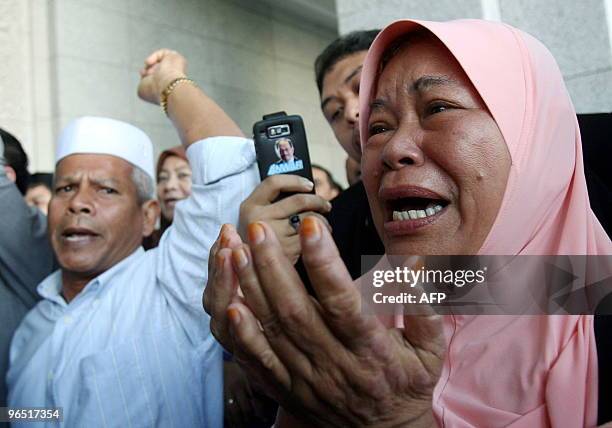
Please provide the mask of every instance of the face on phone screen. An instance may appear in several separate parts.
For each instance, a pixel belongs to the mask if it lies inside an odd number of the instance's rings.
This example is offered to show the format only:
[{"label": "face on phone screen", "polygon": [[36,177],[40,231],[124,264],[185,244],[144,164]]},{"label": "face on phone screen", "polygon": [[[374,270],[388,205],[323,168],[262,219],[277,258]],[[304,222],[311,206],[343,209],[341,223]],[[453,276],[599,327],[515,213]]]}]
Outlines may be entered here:
[{"label": "face on phone screen", "polygon": [[267,176],[285,173],[289,173],[303,170],[304,166],[304,161],[297,156],[296,156],[294,144],[291,138],[283,137],[276,140],[274,144],[274,149],[277,160],[268,166]]}]

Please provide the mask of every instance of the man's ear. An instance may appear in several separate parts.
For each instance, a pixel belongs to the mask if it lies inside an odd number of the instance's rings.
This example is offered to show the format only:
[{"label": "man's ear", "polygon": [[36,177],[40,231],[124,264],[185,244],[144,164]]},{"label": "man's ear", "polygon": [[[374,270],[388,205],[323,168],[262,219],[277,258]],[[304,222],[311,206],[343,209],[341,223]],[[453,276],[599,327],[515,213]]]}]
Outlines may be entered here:
[{"label": "man's ear", "polygon": [[4,165],[5,174],[10,181],[14,183],[16,182],[16,173],[14,169],[10,166],[6,165]]},{"label": "man's ear", "polygon": [[157,200],[152,199],[147,201],[143,203],[141,208],[143,213],[143,237],[147,237],[151,235],[155,229],[156,224],[161,212],[160,206]]}]

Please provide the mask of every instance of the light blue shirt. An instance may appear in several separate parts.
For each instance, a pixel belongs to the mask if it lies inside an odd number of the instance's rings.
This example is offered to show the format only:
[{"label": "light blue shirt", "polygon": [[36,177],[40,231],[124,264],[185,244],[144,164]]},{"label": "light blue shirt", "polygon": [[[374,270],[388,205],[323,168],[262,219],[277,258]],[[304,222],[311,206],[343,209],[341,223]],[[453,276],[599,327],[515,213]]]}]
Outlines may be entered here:
[{"label": "light blue shirt", "polygon": [[158,248],[146,252],[141,248],[93,280],[68,304],[61,296],[61,272],[57,271],[45,279],[36,289],[43,298],[28,314],[16,332],[10,349],[10,367],[7,377],[9,392],[8,404],[12,407],[63,407],[64,427],[221,427],[223,423],[222,352],[209,329],[209,318],[202,308],[202,295],[207,279],[208,254],[222,223],[237,223],[240,202],[247,197],[259,181],[252,141],[238,138],[218,137],[204,140],[190,146],[187,153],[193,172],[192,196],[177,204],[173,224],[164,234]]}]

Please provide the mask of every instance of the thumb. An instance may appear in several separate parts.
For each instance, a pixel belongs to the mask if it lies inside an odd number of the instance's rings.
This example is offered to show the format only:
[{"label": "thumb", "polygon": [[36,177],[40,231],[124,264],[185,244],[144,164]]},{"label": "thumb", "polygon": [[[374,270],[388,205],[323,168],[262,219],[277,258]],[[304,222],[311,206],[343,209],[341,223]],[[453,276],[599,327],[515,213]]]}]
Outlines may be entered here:
[{"label": "thumb", "polygon": [[[423,285],[422,280],[411,285],[413,295],[417,298],[415,302],[404,303],[403,308],[403,320],[404,326],[403,335],[413,346],[426,349],[431,341],[437,341],[442,335],[442,318],[426,300],[422,302],[423,298],[429,296]],[[413,256],[407,257],[403,256],[394,258],[395,263],[412,270],[417,271],[424,266],[424,261],[422,257],[418,256]],[[434,347],[438,346],[437,342]]]},{"label": "thumb", "polygon": [[403,318],[404,323],[403,334],[404,338],[412,345],[416,348],[420,348],[438,354],[440,350],[444,345],[443,316],[434,314],[428,315],[405,315]]}]

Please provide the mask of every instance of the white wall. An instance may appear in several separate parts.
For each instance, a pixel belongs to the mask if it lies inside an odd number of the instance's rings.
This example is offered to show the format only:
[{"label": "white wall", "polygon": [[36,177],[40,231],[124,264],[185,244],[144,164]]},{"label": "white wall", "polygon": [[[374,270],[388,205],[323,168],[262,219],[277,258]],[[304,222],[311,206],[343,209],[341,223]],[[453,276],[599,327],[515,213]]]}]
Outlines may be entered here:
[{"label": "white wall", "polygon": [[431,20],[444,20],[466,18],[484,18],[506,22],[535,36],[545,44],[557,59],[576,109],[579,113],[612,111],[612,51],[610,41],[612,26],[612,0],[443,0],[433,1],[409,0],[336,0],[340,34],[355,30],[382,27],[397,19],[413,18]]},{"label": "white wall", "polygon": [[53,120],[51,90],[51,55],[49,39],[49,12],[48,3],[43,0],[0,0],[0,56],[3,60],[0,69],[0,126],[17,136],[23,144],[31,159],[31,170],[48,168],[48,161],[53,155]]},{"label": "white wall", "polygon": [[377,28],[382,28],[395,20],[408,18],[441,21],[460,18],[481,18],[481,9],[480,0],[437,0],[433,1],[413,0],[336,0],[338,20],[338,28],[341,35],[356,30],[367,30]]},{"label": "white wall", "polygon": [[[269,2],[232,0],[0,0],[0,56],[13,59],[0,80],[0,126],[5,126],[23,140],[32,159],[32,170],[51,169],[53,165],[53,140],[61,128],[74,117],[85,115],[102,115],[131,122],[145,130],[153,140],[158,150],[178,144],[177,135],[159,108],[140,101],[135,94],[139,78],[138,71],[147,55],[158,47],[168,47],[184,53],[189,62],[189,73],[238,123],[246,134],[250,136],[252,124],[264,114],[280,110],[302,115],[306,124],[313,161],[331,168],[335,175],[344,180],[344,157],[320,111],[318,94],[314,80],[313,63],[316,56],[336,35],[336,30],[287,13],[270,14]],[[46,69],[32,59],[35,54],[46,55]],[[32,15],[38,15],[45,25],[33,23]],[[37,103],[46,105],[46,109],[36,108]],[[32,39],[33,31],[43,36]]]}]

